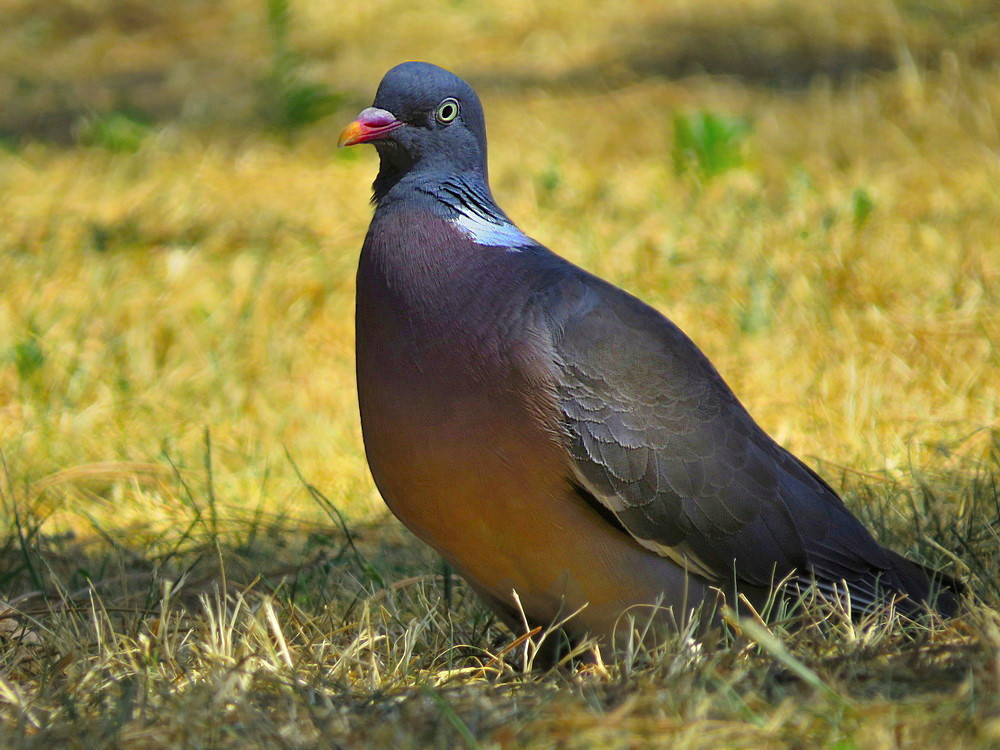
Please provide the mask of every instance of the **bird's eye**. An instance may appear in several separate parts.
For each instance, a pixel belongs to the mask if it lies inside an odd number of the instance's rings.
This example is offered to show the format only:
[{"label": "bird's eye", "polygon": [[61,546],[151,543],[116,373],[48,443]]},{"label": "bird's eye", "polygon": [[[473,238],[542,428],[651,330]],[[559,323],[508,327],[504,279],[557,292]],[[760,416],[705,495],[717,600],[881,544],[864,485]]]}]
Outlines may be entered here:
[{"label": "bird's eye", "polygon": [[435,115],[437,120],[443,124],[448,124],[455,120],[459,112],[459,102],[453,98],[447,98],[438,105]]}]

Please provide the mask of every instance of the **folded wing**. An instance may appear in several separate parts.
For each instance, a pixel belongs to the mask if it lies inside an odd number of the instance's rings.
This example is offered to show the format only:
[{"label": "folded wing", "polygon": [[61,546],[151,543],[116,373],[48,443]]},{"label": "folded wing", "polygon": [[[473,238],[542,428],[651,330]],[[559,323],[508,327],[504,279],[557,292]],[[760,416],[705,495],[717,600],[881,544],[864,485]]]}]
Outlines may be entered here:
[{"label": "folded wing", "polygon": [[[879,589],[900,590],[920,599],[928,593],[917,567],[881,547],[829,486],[798,459],[775,443],[754,421],[705,356],[679,328],[647,305],[597,278],[579,271],[554,291],[553,344],[557,361],[556,392],[566,447],[571,455],[576,482],[611,512],[638,542],[681,563],[689,570],[714,582],[770,586],[788,576],[830,590],[846,581],[855,606],[869,606],[877,600]],[[901,570],[899,560],[914,569]]]}]

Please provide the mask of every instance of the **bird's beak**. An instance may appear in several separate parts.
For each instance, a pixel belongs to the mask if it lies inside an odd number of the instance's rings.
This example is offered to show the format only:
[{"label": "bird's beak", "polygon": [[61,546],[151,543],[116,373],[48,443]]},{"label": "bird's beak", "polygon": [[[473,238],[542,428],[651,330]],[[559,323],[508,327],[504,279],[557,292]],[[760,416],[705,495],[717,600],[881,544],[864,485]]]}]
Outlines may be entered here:
[{"label": "bird's beak", "polygon": [[403,125],[395,116],[386,110],[370,107],[361,112],[356,120],[343,129],[339,138],[338,147],[344,147],[373,141],[381,138]]}]

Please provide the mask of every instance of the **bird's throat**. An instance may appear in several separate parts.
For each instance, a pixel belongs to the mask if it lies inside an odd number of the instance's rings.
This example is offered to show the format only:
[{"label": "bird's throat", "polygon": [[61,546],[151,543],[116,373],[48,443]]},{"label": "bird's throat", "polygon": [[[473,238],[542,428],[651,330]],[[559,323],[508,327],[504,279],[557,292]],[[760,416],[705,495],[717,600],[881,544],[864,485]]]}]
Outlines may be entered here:
[{"label": "bird's throat", "polygon": [[380,158],[380,168],[372,186],[373,194],[372,203],[379,204],[399,181],[409,173],[414,166],[415,162],[411,155],[405,150],[392,141],[386,141],[374,142]]}]

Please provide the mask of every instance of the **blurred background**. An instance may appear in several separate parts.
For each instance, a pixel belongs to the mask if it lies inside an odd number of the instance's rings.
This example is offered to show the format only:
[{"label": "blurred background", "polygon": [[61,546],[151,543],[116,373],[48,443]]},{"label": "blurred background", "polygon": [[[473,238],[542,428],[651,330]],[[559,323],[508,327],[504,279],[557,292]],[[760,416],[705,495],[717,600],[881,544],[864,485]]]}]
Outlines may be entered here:
[{"label": "blurred background", "polygon": [[494,194],[523,229],[558,252],[648,300],[680,324],[709,355],[763,426],[861,503],[868,487],[906,487],[996,460],[1000,361],[1000,7],[989,0],[846,0],[834,3],[752,0],[470,2],[466,0],[330,2],[312,0],[6,0],[0,7],[0,449],[4,460],[3,495],[10,536],[56,551],[115,544],[148,562],[195,541],[200,524],[246,556],[324,544],[322,534],[282,537],[285,530],[330,528],[333,523],[304,483],[312,485],[352,521],[380,520],[386,515],[365,467],[356,412],[353,360],[353,272],[370,213],[369,186],[378,165],[372,149],[335,150],[336,135],[371,99],[384,70],[405,59],[424,59],[450,68],[478,88],[487,110]]}]

